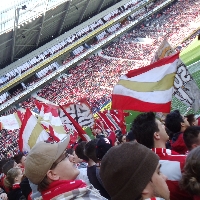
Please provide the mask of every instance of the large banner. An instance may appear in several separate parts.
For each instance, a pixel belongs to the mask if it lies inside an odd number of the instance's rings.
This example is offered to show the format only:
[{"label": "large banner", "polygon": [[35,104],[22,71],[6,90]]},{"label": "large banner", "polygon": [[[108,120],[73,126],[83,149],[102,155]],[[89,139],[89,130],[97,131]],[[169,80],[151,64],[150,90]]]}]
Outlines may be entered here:
[{"label": "large banner", "polygon": [[186,66],[181,62],[179,62],[176,73],[174,83],[174,91],[173,95],[179,100],[187,106],[191,108],[196,112],[199,110],[200,106],[200,91],[197,85],[191,75]]}]

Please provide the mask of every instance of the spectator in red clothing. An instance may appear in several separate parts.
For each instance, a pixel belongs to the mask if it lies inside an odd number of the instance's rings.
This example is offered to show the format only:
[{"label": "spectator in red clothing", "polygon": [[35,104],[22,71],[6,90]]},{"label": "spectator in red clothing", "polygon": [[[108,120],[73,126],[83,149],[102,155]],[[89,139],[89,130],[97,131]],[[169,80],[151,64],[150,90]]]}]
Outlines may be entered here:
[{"label": "spectator in red clothing", "polygon": [[165,126],[172,132],[172,137],[171,146],[172,150],[173,150],[181,154],[185,154],[187,152],[187,148],[184,142],[183,137],[183,132],[184,132],[186,128],[190,126],[189,122],[188,122],[186,117],[184,117],[180,114],[179,110],[175,110],[171,112],[166,116],[165,122]]},{"label": "spectator in red clothing", "polygon": [[179,154],[172,150],[166,149],[166,142],[168,141],[169,137],[167,133],[166,132],[165,127],[159,120],[155,118],[155,114],[152,112],[146,112],[148,113],[143,113],[137,116],[132,125],[132,129],[135,136],[135,138],[137,142],[142,144],[151,149],[160,157],[161,171],[166,177],[167,175],[167,184],[169,188],[170,192],[170,200],[187,200],[191,199],[192,200],[192,197],[185,192],[180,190],[178,182],[180,181],[181,177],[181,172],[184,166],[186,157],[185,155],[179,155]]},{"label": "spectator in red clothing", "polygon": [[182,178],[180,181],[180,187],[185,190],[189,192],[190,194],[194,195],[194,200],[200,200],[200,178],[199,180],[200,172],[200,147],[197,147],[190,151],[187,157],[186,161]]}]

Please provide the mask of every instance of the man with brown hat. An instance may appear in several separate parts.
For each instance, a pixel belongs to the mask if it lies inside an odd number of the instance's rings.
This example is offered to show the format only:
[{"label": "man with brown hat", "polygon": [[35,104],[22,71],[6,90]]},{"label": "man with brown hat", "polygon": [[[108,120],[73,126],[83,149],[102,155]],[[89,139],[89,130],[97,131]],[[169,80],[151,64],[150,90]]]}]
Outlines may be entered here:
[{"label": "man with brown hat", "polygon": [[25,164],[25,174],[30,181],[38,186],[38,190],[41,192],[43,200],[49,200],[53,199],[56,200],[75,199],[94,200],[105,199],[94,189],[92,185],[87,188],[86,183],[81,180],[75,180],[79,174],[79,170],[76,168],[75,164],[69,161],[68,156],[66,152],[66,148],[69,142],[69,136],[64,141],[57,143],[52,143],[40,142],[35,145],[31,150],[28,155]]},{"label": "man with brown hat", "polygon": [[153,199],[162,199],[169,200],[170,193],[167,186],[166,181],[166,177],[160,173],[160,169],[159,158],[155,153],[146,147],[136,142],[129,142],[113,147],[106,153],[101,162],[100,175],[105,188],[111,197],[112,200],[126,200]]}]

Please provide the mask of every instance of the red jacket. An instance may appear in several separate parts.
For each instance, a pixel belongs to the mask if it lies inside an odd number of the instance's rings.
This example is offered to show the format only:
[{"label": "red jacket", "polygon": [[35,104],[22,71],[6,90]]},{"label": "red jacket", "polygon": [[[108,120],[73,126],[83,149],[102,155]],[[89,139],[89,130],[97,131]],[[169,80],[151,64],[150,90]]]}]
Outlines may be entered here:
[{"label": "red jacket", "polygon": [[181,154],[185,155],[188,150],[183,139],[183,133],[179,133],[179,135],[177,132],[177,137],[172,138],[172,140],[171,144],[172,150],[173,150],[179,153],[180,154]]}]

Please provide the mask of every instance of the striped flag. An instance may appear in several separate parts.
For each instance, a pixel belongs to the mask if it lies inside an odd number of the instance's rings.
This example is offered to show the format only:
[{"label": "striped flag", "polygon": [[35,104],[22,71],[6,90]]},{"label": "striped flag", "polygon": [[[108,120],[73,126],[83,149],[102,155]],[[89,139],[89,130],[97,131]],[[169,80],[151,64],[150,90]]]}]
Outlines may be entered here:
[{"label": "striped flag", "polygon": [[179,60],[179,53],[174,55],[160,60],[148,66],[130,71],[125,75],[122,76],[117,84],[114,88],[112,96],[112,109],[121,110],[134,110],[144,112],[152,111],[157,112],[170,112],[171,102],[173,90],[174,80],[176,73]]},{"label": "striped flag", "polygon": [[[200,91],[197,85],[189,71],[185,65],[180,59],[177,65],[177,69],[175,77],[174,86],[174,91],[173,96],[179,100],[183,103],[189,108],[194,110],[194,113],[198,111],[200,107]],[[165,57],[170,56],[176,53],[169,43],[168,42],[165,38],[159,47],[152,61],[153,62],[160,60]]]},{"label": "striped flag", "polygon": [[126,129],[125,116],[126,118],[129,114],[124,112],[121,110],[106,110],[101,112],[96,113],[98,117],[99,118],[95,119],[95,126],[92,128],[97,129],[103,130],[101,129],[103,128],[111,131],[112,130],[121,130],[124,135],[126,133]]},{"label": "striped flag", "polygon": [[48,105],[37,101],[35,102],[37,106],[40,111],[39,115],[38,120],[48,133],[52,135],[56,142],[58,139],[59,138],[61,140],[66,137],[66,131],[65,131],[62,123],[60,118],[58,114],[58,105],[57,107],[53,105]]},{"label": "striped flag", "polygon": [[34,145],[40,141],[43,141],[48,140],[49,136],[49,135],[42,127],[38,122],[36,118],[31,112],[29,109],[26,109],[26,112],[23,119],[21,128],[19,134],[19,141],[18,139],[19,149],[21,151],[27,151],[29,152]]}]

